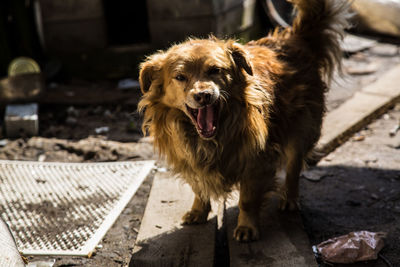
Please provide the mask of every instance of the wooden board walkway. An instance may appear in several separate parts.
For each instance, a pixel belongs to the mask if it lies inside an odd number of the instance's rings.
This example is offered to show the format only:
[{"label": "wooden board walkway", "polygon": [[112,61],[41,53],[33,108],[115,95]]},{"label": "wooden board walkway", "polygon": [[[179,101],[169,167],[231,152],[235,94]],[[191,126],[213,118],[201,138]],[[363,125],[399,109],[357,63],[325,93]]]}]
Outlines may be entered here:
[{"label": "wooden board walkway", "polygon": [[[233,195],[224,205],[213,204],[213,211],[207,224],[186,226],[181,225],[181,218],[185,212],[189,210],[194,196],[189,187],[173,179],[170,173],[157,173],[155,177],[131,261],[130,266],[146,267],[173,266],[214,266],[215,255],[230,253],[229,261],[226,266],[238,266],[242,267],[251,266],[315,266],[315,262],[308,239],[303,229],[299,212],[279,214],[276,205],[263,212],[261,232],[263,238],[255,243],[241,244],[233,240],[233,230],[236,225],[237,213],[237,193]],[[227,242],[229,246],[229,251],[216,253],[216,239],[218,228],[220,232],[227,230],[227,239],[219,242]],[[220,208],[225,206],[225,211]]]},{"label": "wooden board walkway", "polygon": [[240,243],[232,238],[234,230],[236,226],[239,210],[237,206],[238,198],[238,193],[232,195],[231,199],[226,204],[226,213],[227,233],[229,245],[230,267],[274,267],[317,266],[308,238],[303,228],[300,212],[296,211],[292,212],[278,210],[278,199],[270,199],[261,212],[260,225],[260,240],[248,243]]},{"label": "wooden board walkway", "polygon": [[336,109],[328,113],[323,124],[321,137],[317,146],[318,150],[326,153],[330,152],[339,145],[346,141],[350,136],[372,120],[383,114],[388,108],[400,100],[400,88],[399,84],[400,74],[400,66],[399,64],[378,79],[377,81],[367,86],[357,93],[343,104]]},{"label": "wooden board walkway", "polygon": [[208,223],[203,225],[181,226],[181,218],[191,207],[194,196],[189,186],[174,179],[170,173],[157,173],[155,176],[145,212],[135,246],[134,248],[130,266],[140,267],[149,266],[213,266],[214,259],[215,239],[217,228],[217,222],[215,214],[210,214]]}]

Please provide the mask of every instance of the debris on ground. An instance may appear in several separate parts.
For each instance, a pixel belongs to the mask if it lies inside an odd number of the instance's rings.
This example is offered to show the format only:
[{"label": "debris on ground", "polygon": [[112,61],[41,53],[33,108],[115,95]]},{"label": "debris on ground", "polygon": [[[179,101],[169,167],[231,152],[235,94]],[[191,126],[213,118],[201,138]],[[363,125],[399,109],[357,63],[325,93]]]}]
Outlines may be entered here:
[{"label": "debris on ground", "polygon": [[0,142],[0,147],[5,147],[3,146],[7,145],[8,141],[7,139],[1,139]]},{"label": "debris on ground", "polygon": [[[67,107],[59,105],[40,105],[40,112],[39,131],[41,137],[56,137],[61,139],[78,140],[84,139],[91,135],[96,134],[104,135],[108,139],[120,142],[136,142],[142,137],[141,124],[142,126],[141,118],[137,112],[135,107],[113,105],[115,106],[105,105],[71,106]],[[94,130],[103,127],[109,127],[108,131],[104,131],[104,128],[100,129],[101,133],[95,133]]]},{"label": "debris on ground", "polygon": [[398,55],[400,51],[398,46],[395,46],[391,44],[387,44],[381,43],[379,45],[372,47],[369,50],[370,53],[375,56],[388,57],[392,57]]},{"label": "debris on ground", "polygon": [[52,260],[40,261],[29,262],[27,266],[25,267],[53,267],[55,263],[55,259],[50,259]]},{"label": "debris on ground", "polygon": [[394,126],[393,129],[390,130],[389,135],[389,136],[394,137],[400,129],[400,120],[398,124],[399,125]]},{"label": "debris on ground", "polygon": [[381,232],[357,231],[359,232],[354,232],[327,240],[321,243],[316,246],[319,253],[324,261],[332,263],[338,263],[347,264],[361,261],[376,260],[380,251],[384,246],[383,238],[387,237],[385,232]]},{"label": "debris on ground", "polygon": [[323,178],[327,176],[329,176],[329,174],[326,170],[312,169],[311,170],[307,170],[302,173],[302,176],[308,180],[315,182],[317,182],[321,180]]},{"label": "debris on ground", "polygon": [[358,133],[352,137],[352,140],[355,141],[361,141],[365,140],[365,135],[363,135],[359,133]]},{"label": "debris on ground", "polygon": [[340,43],[342,51],[346,52],[347,53],[354,53],[365,50],[365,49],[369,49],[376,45],[377,41],[370,39],[364,38],[349,34],[347,34],[341,43]]},{"label": "debris on ground", "polygon": [[119,161],[145,159],[149,159],[153,158],[153,150],[151,144],[144,142],[137,143],[135,142],[123,143],[107,140],[103,137],[99,136],[88,136],[90,137],[77,141],[51,138],[33,137],[29,139],[18,139],[11,141],[10,140],[2,147],[0,147],[0,159],[15,160],[33,160],[51,162],[96,162]]},{"label": "debris on ground", "polygon": [[69,107],[68,107],[66,111],[68,115],[75,117],[79,117],[80,114],[79,109],[78,111],[75,107],[71,106]]},{"label": "debris on ground", "polygon": [[95,128],[95,133],[98,134],[104,134],[109,132],[109,127],[107,126],[103,126],[101,127]]},{"label": "debris on ground", "polygon": [[344,68],[347,73],[351,75],[366,75],[374,73],[378,70],[380,66],[378,64],[371,62],[359,62],[355,63],[351,62],[347,62],[347,64],[345,64]]}]

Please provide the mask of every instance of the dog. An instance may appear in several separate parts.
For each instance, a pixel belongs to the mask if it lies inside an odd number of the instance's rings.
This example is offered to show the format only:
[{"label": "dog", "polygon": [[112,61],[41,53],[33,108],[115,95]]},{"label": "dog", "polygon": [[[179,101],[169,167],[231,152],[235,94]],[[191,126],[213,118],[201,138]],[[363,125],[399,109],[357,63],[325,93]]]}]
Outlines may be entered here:
[{"label": "dog", "polygon": [[[191,187],[195,195],[192,207],[183,217],[183,224],[205,223],[211,209],[210,198],[226,197],[236,186],[240,192],[238,221],[233,235],[237,241],[246,242],[259,239],[258,223],[260,207],[267,192],[280,191],[282,196],[281,209],[297,209],[299,176],[305,162],[319,138],[325,109],[324,96],[335,68],[340,68],[341,52],[339,42],[347,25],[348,4],[338,0],[291,0],[297,12],[292,26],[284,29],[276,29],[265,37],[243,45],[230,39],[222,40],[212,36],[207,39],[191,39],[149,56],[140,66],[139,81],[143,95],[137,107],[143,115],[143,132],[154,138],[154,146],[165,159],[173,171],[181,176]],[[281,188],[277,188],[277,171],[286,170],[286,178]]]}]

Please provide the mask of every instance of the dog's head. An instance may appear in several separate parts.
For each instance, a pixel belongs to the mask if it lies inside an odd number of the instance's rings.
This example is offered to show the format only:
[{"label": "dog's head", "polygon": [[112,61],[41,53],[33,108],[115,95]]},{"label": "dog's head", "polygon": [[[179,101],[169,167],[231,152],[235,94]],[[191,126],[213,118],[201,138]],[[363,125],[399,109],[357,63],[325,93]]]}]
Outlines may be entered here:
[{"label": "dog's head", "polygon": [[161,104],[171,108],[180,110],[190,119],[202,139],[211,139],[217,134],[220,112],[226,102],[228,96],[235,95],[233,83],[239,80],[244,81],[246,76],[253,74],[251,65],[245,51],[241,45],[232,41],[221,41],[214,38],[203,40],[189,40],[181,44],[173,46],[165,52],[156,53],[141,65],[140,75],[139,79],[142,91],[147,99],[151,102]]}]

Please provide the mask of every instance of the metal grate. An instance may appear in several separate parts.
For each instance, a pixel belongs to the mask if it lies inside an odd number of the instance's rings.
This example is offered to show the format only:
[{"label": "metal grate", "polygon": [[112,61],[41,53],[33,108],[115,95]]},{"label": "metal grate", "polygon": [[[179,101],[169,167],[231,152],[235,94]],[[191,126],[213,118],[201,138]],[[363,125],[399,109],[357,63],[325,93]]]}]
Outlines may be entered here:
[{"label": "metal grate", "polygon": [[19,250],[26,255],[88,255],[102,238],[134,194],[154,165],[154,161],[114,162],[110,163],[54,163],[7,161],[0,161],[0,210],[2,219],[8,224],[14,236]]}]

